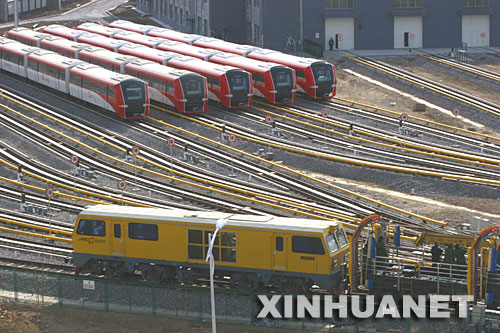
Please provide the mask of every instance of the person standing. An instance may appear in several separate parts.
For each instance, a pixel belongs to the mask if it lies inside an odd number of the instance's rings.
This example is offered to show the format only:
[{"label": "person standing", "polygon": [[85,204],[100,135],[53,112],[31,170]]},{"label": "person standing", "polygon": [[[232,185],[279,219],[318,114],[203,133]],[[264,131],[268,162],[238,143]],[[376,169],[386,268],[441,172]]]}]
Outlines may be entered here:
[{"label": "person standing", "polygon": [[455,256],[454,254],[454,250],[451,244],[449,244],[445,251],[444,259],[444,263],[446,264],[444,271],[447,275],[449,273],[454,263]]},{"label": "person standing", "polygon": [[[384,237],[380,236],[375,246],[375,250],[378,264],[380,264],[379,268],[384,269],[385,269],[385,265],[387,261],[386,257],[388,257],[388,254],[386,249],[385,248]],[[383,258],[378,258],[380,257],[385,257]]]},{"label": "person standing", "polygon": [[460,274],[461,275],[467,276],[467,269],[465,259],[465,255],[467,254],[467,250],[463,247],[457,244],[455,247],[454,256],[455,254],[455,264],[459,265],[456,268]]},{"label": "person standing", "polygon": [[438,243],[435,243],[433,247],[431,249],[431,253],[432,257],[433,267],[437,267],[439,265],[437,264],[441,262],[441,255],[443,251],[439,246]]},{"label": "person standing", "polygon": [[329,50],[332,51],[333,51],[334,41],[332,37],[331,37],[329,41]]}]

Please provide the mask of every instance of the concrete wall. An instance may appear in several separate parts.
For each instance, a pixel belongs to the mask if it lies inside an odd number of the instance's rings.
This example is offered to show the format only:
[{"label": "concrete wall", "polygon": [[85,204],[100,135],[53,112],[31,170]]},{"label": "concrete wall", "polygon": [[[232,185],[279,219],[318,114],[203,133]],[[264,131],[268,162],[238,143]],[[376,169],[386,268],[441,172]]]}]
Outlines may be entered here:
[{"label": "concrete wall", "polygon": [[[422,8],[393,8],[393,0],[355,0],[355,8],[330,10],[325,9],[325,0],[303,0],[303,38],[322,45],[324,49],[329,48],[325,41],[325,18],[354,18],[354,49],[392,49],[394,45],[394,25],[395,17],[422,17],[422,47],[427,48],[442,48],[460,47],[462,40],[462,15],[490,15],[490,46],[500,46],[500,0],[490,0],[490,8],[462,8],[460,0],[422,0]],[[248,22],[259,25],[263,38],[263,47],[289,51],[295,41],[298,49],[300,40],[300,0],[261,0],[258,8],[246,8],[247,0],[209,0],[210,11],[203,10],[205,14],[210,13],[210,31],[213,36],[219,31],[224,31],[224,39],[240,43],[255,41],[255,36],[248,36],[247,30]],[[150,13],[175,29],[187,32],[187,26],[180,26],[156,13]],[[139,9],[148,11],[148,8],[144,8],[145,0],[138,0]],[[191,7],[196,0],[189,0]],[[190,12],[194,14],[193,7]],[[196,16],[201,14],[197,11]],[[292,43],[287,45],[288,40]]]},{"label": "concrete wall", "polygon": [[422,0],[422,6],[426,9],[427,13],[423,18],[423,47],[426,48],[444,48],[461,47],[462,32],[461,1],[445,0],[436,1],[432,0]]},{"label": "concrete wall", "polygon": [[[325,18],[331,18],[354,17],[354,49],[390,49],[394,47],[394,17],[405,16],[422,16],[422,44],[424,48],[449,47],[457,47],[461,45],[462,39],[462,15],[490,15],[490,46],[500,46],[500,1],[490,1],[490,8],[462,8],[460,0],[422,0],[422,8],[393,8],[393,0],[356,0],[354,9],[326,10],[324,0],[304,0],[303,12],[304,20],[304,38],[323,45],[325,49],[329,46],[325,44]],[[289,8],[276,1],[269,0],[264,2],[268,5],[267,12],[286,10],[283,16],[285,21],[294,22],[292,18],[288,16]],[[282,34],[281,28],[278,24],[274,30],[266,29],[264,34],[265,44],[268,39],[275,40],[278,34]],[[263,24],[266,25],[269,14],[265,16]],[[316,38],[316,33],[319,33],[319,38]],[[295,0],[288,1],[294,4]]]},{"label": "concrete wall", "polygon": [[490,17],[490,46],[493,46],[500,47],[500,1],[490,1],[490,12],[492,12],[491,16]]},{"label": "concrete wall", "polygon": [[[211,35],[214,37],[221,37],[225,40],[237,43],[244,43],[246,30],[245,19],[245,8],[244,1],[226,0],[211,0],[210,6]],[[223,33],[223,36],[219,35]]]},{"label": "concrete wall", "polygon": [[[295,51],[294,42],[297,50],[301,49],[299,44],[300,39],[300,9],[298,0],[261,0],[261,12],[262,22],[261,29],[263,36],[263,47],[281,51],[285,51],[292,53]],[[305,7],[309,6],[308,0],[303,1],[308,3],[303,5]],[[275,8],[280,8],[280,10],[275,10]]]}]

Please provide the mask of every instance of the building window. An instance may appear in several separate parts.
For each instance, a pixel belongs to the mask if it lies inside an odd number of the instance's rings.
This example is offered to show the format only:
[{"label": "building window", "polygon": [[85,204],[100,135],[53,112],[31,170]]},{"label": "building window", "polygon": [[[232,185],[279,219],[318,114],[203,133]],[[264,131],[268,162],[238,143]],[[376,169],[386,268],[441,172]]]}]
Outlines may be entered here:
[{"label": "building window", "polygon": [[180,9],[180,24],[183,25],[184,23],[184,14],[183,9]]},{"label": "building window", "polygon": [[354,0],[325,0],[325,5],[326,9],[343,9],[354,8]]},{"label": "building window", "polygon": [[489,0],[462,0],[462,6],[465,7],[480,7],[489,6]]},{"label": "building window", "polygon": [[[212,253],[215,261],[230,262],[236,262],[236,232],[220,232],[214,242]],[[188,258],[196,260],[205,260],[209,245],[209,233],[213,233],[215,231],[201,230],[195,229],[197,230],[188,230]]]},{"label": "building window", "polygon": [[394,0],[394,7],[397,8],[421,8],[422,6],[422,0]]}]

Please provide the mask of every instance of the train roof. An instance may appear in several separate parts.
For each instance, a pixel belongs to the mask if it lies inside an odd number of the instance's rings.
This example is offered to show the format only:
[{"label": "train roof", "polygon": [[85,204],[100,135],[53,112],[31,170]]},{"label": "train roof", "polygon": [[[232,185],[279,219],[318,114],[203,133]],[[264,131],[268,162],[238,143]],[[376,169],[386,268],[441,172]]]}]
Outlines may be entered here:
[{"label": "train roof", "polygon": [[64,26],[56,25],[50,25],[43,30],[58,35],[72,36],[79,35],[75,32],[82,32],[78,40],[82,42],[90,43],[111,51],[118,49],[122,53],[162,63],[166,60],[174,63],[178,62],[182,62],[186,70],[213,76],[225,75],[228,71],[241,70],[235,67],[222,65],[206,62],[196,58],[182,55],[178,53],[152,49],[144,45],[134,43],[121,40],[117,40],[101,35],[80,30],[76,30]]},{"label": "train roof", "polygon": [[105,62],[113,64],[120,64],[125,61],[129,61],[132,67],[141,67],[141,69],[155,76],[160,75],[174,80],[180,76],[188,74],[199,75],[186,70],[178,69],[161,65],[155,62],[138,58],[133,56],[129,56],[113,52],[103,48],[84,43],[75,42],[62,37],[55,36],[45,33],[38,32],[25,28],[17,29],[15,36],[21,36],[29,40],[34,41],[40,40],[42,45],[48,46],[67,52],[74,52],[80,48],[80,57],[90,56],[95,55]]},{"label": "train roof", "polygon": [[[160,38],[152,37],[135,32],[114,28],[109,28],[93,23],[86,23],[78,26],[77,29],[83,29],[92,33],[96,32],[108,36],[113,36],[114,39],[124,40],[128,42],[136,43],[160,50],[177,53],[206,60],[212,56],[216,56],[222,64],[242,68],[248,71],[263,73],[268,71],[272,68],[278,66],[282,67],[284,65],[268,62],[262,62],[257,60],[245,58],[241,56],[212,49],[207,49],[186,44],[181,42],[169,40],[164,38]],[[81,37],[86,39],[86,36]]]},{"label": "train roof", "polygon": [[83,61],[66,57],[63,56],[51,51],[35,47],[31,47],[11,39],[0,37],[0,47],[20,56],[29,53],[28,57],[46,65],[63,70],[71,66],[71,72],[88,77],[105,84],[114,85],[129,79],[138,80],[132,76],[120,74],[110,71],[99,66],[87,63]]},{"label": "train roof", "polygon": [[147,25],[142,25],[134,23],[129,21],[123,20],[116,20],[111,23],[110,26],[113,27],[121,28],[121,26],[135,26],[135,28],[138,32],[143,34],[147,33],[147,31],[158,28],[157,26]]},{"label": "train roof", "polygon": [[169,29],[157,27],[153,29],[149,26],[146,26],[127,21],[120,20],[111,23],[110,26],[123,28],[132,32],[147,33],[151,36],[166,38],[175,41],[218,50],[220,51],[244,55],[250,53],[258,58],[258,61],[269,62],[275,62],[279,64],[291,67],[295,69],[305,69],[315,63],[327,63],[326,61],[318,59],[301,57],[280,52],[275,50],[265,49],[250,45],[244,45],[225,41],[220,39],[192,34],[188,34]]},{"label": "train roof", "polygon": [[331,226],[335,226],[340,224],[336,221],[313,220],[300,218],[279,217],[268,215],[252,215],[236,214],[208,211],[196,211],[177,209],[150,208],[114,205],[98,205],[87,207],[80,212],[80,216],[99,218],[107,218],[105,217],[136,219],[149,220],[172,220],[196,224],[205,224],[211,226],[215,229],[216,221],[220,219],[227,219],[227,226],[248,227],[266,229],[278,229],[290,231],[313,232],[322,232]]}]

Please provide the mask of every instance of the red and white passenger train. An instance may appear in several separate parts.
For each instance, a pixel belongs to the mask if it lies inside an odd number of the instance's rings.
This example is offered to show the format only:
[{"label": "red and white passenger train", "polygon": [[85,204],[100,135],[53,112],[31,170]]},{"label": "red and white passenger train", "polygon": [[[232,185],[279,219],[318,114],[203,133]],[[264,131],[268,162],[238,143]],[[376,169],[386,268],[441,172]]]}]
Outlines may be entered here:
[{"label": "red and white passenger train", "polygon": [[336,94],[336,78],[335,67],[328,62],[312,58],[305,58],[282,53],[278,51],[268,49],[264,49],[248,45],[242,45],[221,40],[192,34],[187,34],[172,30],[149,25],[144,25],[122,20],[111,22],[109,26],[139,33],[153,37],[159,37],[200,47],[213,49],[236,54],[252,59],[285,65],[295,70],[299,89],[312,98],[319,99],[326,99]]},{"label": "red and white passenger train", "polygon": [[242,56],[210,49],[206,49],[162,38],[158,38],[150,37],[137,33],[120,29],[105,27],[99,24],[93,23],[85,23],[78,26],[77,29],[99,34],[108,37],[144,45],[155,49],[177,53],[201,59],[213,63],[238,67],[251,73],[256,94],[275,104],[285,104],[294,102],[296,97],[296,80],[294,70],[286,66],[274,63],[248,59]]},{"label": "red and white passenger train", "polygon": [[192,71],[206,77],[208,82],[208,86],[209,98],[220,102],[226,107],[231,108],[239,108],[251,106],[253,92],[251,75],[247,72],[237,68],[229,66],[224,66],[205,62],[199,59],[180,55],[176,53],[154,50],[146,46],[112,39],[104,36],[70,28],[59,25],[51,25],[40,29],[40,31],[69,39],[75,41],[101,47],[108,50],[153,61],[170,67]]},{"label": "red and white passenger train", "polygon": [[149,93],[151,99],[165,104],[172,105],[178,110],[185,113],[202,112],[207,109],[208,101],[208,96],[206,80],[203,76],[188,71],[171,68],[153,62],[130,56],[126,56],[98,47],[71,41],[64,38],[23,28],[15,28],[5,33],[6,36],[28,45],[50,50],[62,55],[92,63],[113,71],[138,77],[149,83]]},{"label": "red and white passenger train", "polygon": [[125,119],[141,119],[147,117],[149,110],[149,101],[148,84],[140,79],[126,75],[116,73],[95,65],[78,60],[68,58],[53,52],[35,47],[31,47],[8,38],[0,37],[0,68],[4,70],[57,90],[94,105],[113,112],[119,117]]}]

